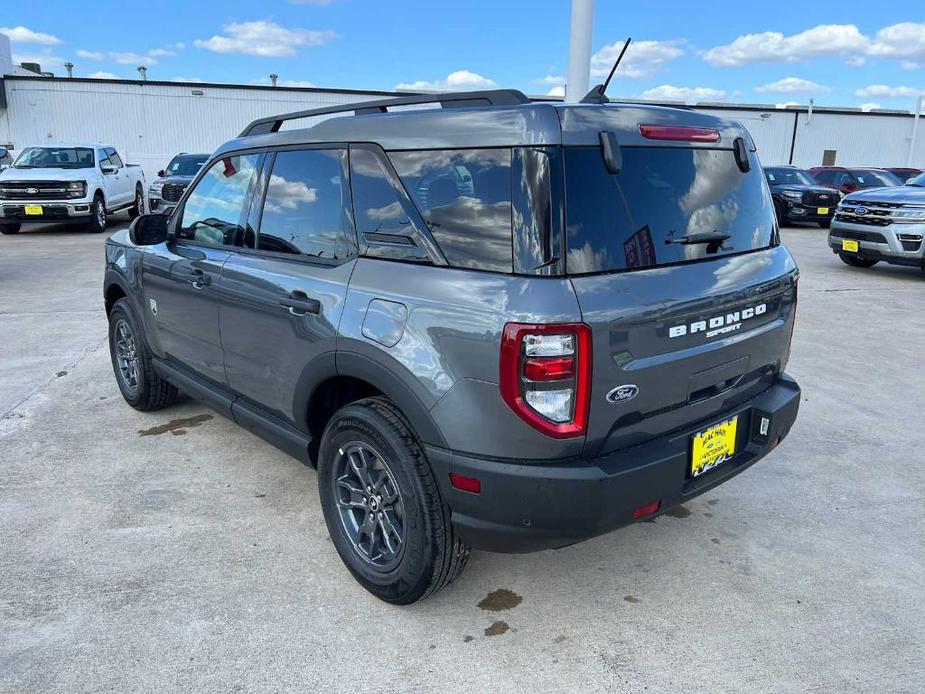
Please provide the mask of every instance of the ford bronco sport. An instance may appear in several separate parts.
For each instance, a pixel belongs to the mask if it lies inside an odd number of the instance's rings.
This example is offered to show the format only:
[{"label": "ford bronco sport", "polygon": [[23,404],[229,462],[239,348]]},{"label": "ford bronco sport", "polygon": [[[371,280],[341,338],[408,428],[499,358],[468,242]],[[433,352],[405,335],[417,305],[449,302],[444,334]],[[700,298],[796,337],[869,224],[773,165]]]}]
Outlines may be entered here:
[{"label": "ford bronco sport", "polygon": [[[119,388],[130,405],[145,412],[169,406],[181,390],[317,468],[321,505],[335,549],[358,582],[383,600],[402,605],[430,595],[462,572],[472,547],[508,553],[562,547],[659,514],[726,481],[768,454],[788,433],[797,413],[801,390],[785,373],[795,316],[798,270],[779,237],[774,207],[750,137],[741,125],[690,111],[641,105],[532,103],[517,91],[406,97],[285,114],[257,121],[211,156],[171,215],[146,215],[108,241],[104,290],[113,366]],[[307,129],[281,127],[310,117]]]}]

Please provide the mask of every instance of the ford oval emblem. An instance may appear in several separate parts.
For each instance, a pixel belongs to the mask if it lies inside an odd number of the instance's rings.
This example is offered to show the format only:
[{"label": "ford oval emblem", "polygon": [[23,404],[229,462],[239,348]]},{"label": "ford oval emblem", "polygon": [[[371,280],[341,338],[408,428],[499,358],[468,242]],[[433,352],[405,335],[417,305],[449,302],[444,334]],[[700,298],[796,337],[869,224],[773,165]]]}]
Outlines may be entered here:
[{"label": "ford oval emblem", "polygon": [[624,384],[613,389],[607,393],[606,397],[607,401],[613,404],[628,401],[632,399],[638,394],[639,390],[638,386],[631,384]]},{"label": "ford oval emblem", "polygon": [[868,209],[865,207],[857,207],[854,211],[855,215],[861,216],[865,215],[868,213]]},{"label": "ford oval emblem", "polygon": [[25,190],[26,193],[32,195],[38,194],[39,190],[38,188],[31,187],[26,189]]}]

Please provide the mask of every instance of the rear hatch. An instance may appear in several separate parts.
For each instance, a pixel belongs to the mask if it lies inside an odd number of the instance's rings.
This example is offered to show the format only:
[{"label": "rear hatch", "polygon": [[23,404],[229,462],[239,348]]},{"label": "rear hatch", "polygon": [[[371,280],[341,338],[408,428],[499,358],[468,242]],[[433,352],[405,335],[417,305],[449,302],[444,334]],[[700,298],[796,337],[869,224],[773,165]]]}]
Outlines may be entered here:
[{"label": "rear hatch", "polygon": [[[600,146],[568,146],[564,147],[567,237],[566,268],[578,298],[584,322],[592,328],[593,373],[585,454],[592,458],[700,423],[706,426],[772,385],[784,368],[788,357],[795,309],[797,270],[791,255],[780,245],[772,201],[749,137],[742,131],[748,165],[738,163],[732,147],[736,127],[725,124],[714,143],[640,141],[618,131],[616,137],[630,143],[620,147],[622,161],[616,174],[607,170]],[[697,238],[714,238],[709,243],[688,243]]]}]

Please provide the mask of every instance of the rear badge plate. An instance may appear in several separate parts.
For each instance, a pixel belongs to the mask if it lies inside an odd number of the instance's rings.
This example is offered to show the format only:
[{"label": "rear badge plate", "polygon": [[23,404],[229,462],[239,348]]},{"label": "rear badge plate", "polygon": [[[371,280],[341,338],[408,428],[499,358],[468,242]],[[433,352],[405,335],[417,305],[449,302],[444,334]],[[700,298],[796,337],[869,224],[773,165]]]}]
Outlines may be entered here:
[{"label": "rear badge plate", "polygon": [[859,251],[859,245],[857,241],[848,239],[842,239],[842,250],[851,252],[855,252],[855,253]]},{"label": "rear badge plate", "polygon": [[697,477],[731,459],[735,453],[738,416],[729,419],[714,425],[703,431],[695,434],[692,439],[692,452],[690,469],[691,477]]}]

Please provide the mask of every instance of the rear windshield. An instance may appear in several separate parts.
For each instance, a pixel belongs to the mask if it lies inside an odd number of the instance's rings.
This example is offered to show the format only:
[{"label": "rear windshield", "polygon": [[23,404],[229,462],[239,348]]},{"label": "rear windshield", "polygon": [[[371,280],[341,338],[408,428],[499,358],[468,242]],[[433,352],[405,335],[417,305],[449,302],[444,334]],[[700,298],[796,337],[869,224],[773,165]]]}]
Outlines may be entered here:
[{"label": "rear windshield", "polygon": [[[623,147],[621,172],[613,175],[606,170],[600,147],[570,147],[565,150],[567,242],[566,268],[569,275],[658,266],[744,252],[770,247],[775,234],[773,205],[764,182],[757,157],[750,152],[751,169],[747,174],[740,171],[731,150],[642,147]],[[730,234],[726,241],[695,244],[678,243],[684,236],[719,232]]]}]

